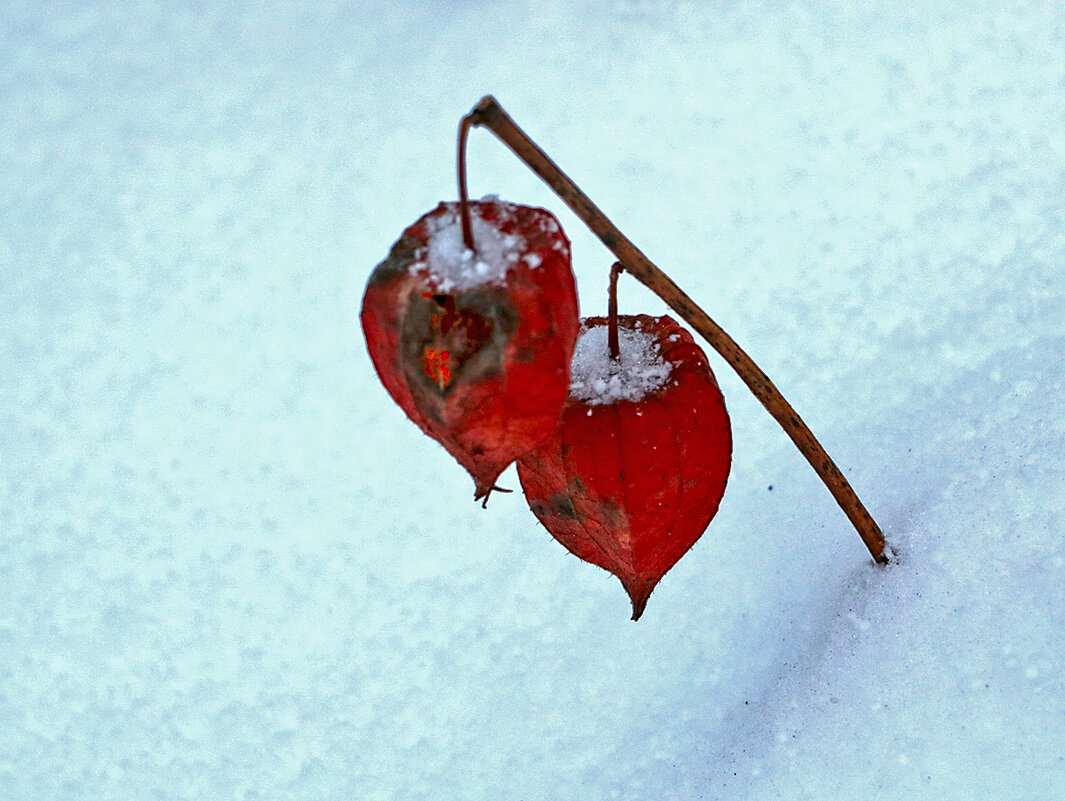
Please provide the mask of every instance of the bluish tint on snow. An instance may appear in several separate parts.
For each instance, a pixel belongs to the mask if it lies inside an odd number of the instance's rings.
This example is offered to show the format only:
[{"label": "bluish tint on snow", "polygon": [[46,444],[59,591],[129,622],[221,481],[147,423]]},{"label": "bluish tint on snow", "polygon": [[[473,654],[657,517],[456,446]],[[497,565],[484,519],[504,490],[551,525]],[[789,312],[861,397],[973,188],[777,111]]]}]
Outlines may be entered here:
[{"label": "bluish tint on snow", "polygon": [[[677,799],[1052,799],[1065,787],[1065,114],[1065,11],[1055,4],[859,3],[414,3],[392,12],[375,3],[9,3],[0,12],[0,799]],[[748,350],[810,424],[884,527],[901,564],[877,571],[842,513],[787,439],[719,358],[711,357],[733,418],[736,463],[721,509],[704,538],[664,579],[636,625],[617,579],[566,554],[515,495],[497,495],[482,512],[467,475],[391,403],[366,357],[356,316],[366,278],[407,224],[454,194],[454,139],[459,117],[490,91],[618,225]],[[470,191],[551,208],[567,228],[585,314],[604,313],[610,254],[488,132],[470,139]],[[661,302],[623,276],[621,312],[661,314]]]}]

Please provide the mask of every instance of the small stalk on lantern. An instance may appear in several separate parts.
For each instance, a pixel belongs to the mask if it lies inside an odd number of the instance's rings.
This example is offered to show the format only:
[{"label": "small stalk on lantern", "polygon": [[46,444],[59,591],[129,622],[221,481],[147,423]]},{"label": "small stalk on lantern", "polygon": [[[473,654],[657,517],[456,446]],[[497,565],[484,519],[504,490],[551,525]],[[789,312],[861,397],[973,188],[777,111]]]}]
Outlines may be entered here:
[{"label": "small stalk on lantern", "polygon": [[458,137],[457,165],[460,213],[462,236],[465,247],[472,252],[476,252],[469,210],[469,204],[466,175],[466,154],[469,129],[475,124],[471,115],[467,115],[460,122]]},{"label": "small stalk on lantern", "polygon": [[654,292],[685,320],[725,359],[784,430],[821,479],[851,522],[877,564],[889,564],[890,552],[882,532],[839,469],[809,428],[766,375],[726,332],[623,234],[590,199],[516,124],[492,96],[485,96],[463,120],[460,129],[460,192],[465,192],[464,137],[471,126],[485,126],[553,190],[617,258],[625,270]]},{"label": "small stalk on lantern", "polygon": [[608,297],[608,349],[610,358],[615,361],[620,360],[620,350],[618,328],[618,318],[617,285],[619,276],[624,269],[620,262],[615,262],[611,269]]}]

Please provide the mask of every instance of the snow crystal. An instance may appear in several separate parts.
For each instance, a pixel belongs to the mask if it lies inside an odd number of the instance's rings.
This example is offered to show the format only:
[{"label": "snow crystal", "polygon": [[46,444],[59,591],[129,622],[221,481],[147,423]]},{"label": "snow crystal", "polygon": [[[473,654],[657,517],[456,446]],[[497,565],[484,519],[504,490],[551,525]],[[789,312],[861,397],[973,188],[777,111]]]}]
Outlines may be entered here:
[{"label": "snow crystal", "polygon": [[594,405],[604,405],[624,401],[637,401],[663,386],[671,374],[671,366],[660,356],[654,336],[639,330],[632,330],[619,327],[619,360],[610,359],[608,347],[608,327],[603,325],[582,329],[571,363],[571,382],[569,392],[572,398]]},{"label": "snow crystal", "polygon": [[[471,226],[476,252],[467,248],[463,239],[461,220],[457,204],[451,204],[443,215],[430,218],[427,225],[429,234],[428,246],[419,254],[425,259],[424,266],[442,291],[466,289],[483,284],[502,281],[510,268],[518,261],[526,247],[525,240],[519,235],[502,233],[497,226],[482,219],[477,206],[470,205]],[[509,206],[494,199],[505,210]],[[531,268],[539,265],[529,261]]]}]

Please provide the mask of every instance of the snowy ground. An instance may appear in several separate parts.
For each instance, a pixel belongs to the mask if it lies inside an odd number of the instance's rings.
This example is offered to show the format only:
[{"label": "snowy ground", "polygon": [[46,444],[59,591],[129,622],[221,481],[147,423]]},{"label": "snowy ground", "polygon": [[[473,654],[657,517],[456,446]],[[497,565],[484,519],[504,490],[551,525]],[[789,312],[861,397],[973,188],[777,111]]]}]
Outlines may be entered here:
[{"label": "snowy ground", "polygon": [[[1065,798],[1065,329],[1065,12],[1056,3],[882,3],[504,2],[328,3],[69,3],[9,0],[0,9],[0,799],[71,799],[1041,799]],[[756,357],[842,465],[901,556],[901,565],[874,570],[854,532],[790,442],[716,357],[736,436],[735,469],[719,515],[693,551],[665,578],[636,625],[618,581],[566,554],[515,495],[495,497],[486,512],[471,503],[472,481],[389,402],[366,357],[356,316],[366,276],[406,225],[453,192],[453,139],[459,116],[490,91],[627,233]],[[584,312],[602,313],[610,256],[488,132],[471,137],[471,190],[554,209],[570,233]],[[622,312],[662,313],[663,305],[632,281],[622,283]]]}]

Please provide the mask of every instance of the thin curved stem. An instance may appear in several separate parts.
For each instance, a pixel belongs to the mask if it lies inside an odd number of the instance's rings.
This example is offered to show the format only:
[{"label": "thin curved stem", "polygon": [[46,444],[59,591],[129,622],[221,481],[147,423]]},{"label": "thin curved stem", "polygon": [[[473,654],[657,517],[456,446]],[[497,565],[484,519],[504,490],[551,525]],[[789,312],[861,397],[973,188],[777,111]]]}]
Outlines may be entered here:
[{"label": "thin curved stem", "polygon": [[617,285],[619,276],[624,269],[620,262],[616,262],[611,268],[608,295],[608,349],[610,358],[616,361],[620,358],[620,349],[618,329],[618,316]]},{"label": "thin curved stem", "polygon": [[804,422],[766,375],[723,329],[719,326],[663,272],[647,258],[514,122],[492,96],[485,96],[468,116],[472,125],[487,127],[557,194],[619,260],[626,270],[659,296],[697,331],[731,366],[788,435],[819,476],[856,529],[875,561],[881,565],[889,562],[887,545],[880,529],[839,469]]},{"label": "thin curved stem", "polygon": [[466,168],[466,154],[469,129],[475,124],[473,114],[469,114],[460,121],[458,136],[457,167],[461,225],[463,241],[467,249],[476,252],[469,210]]}]

